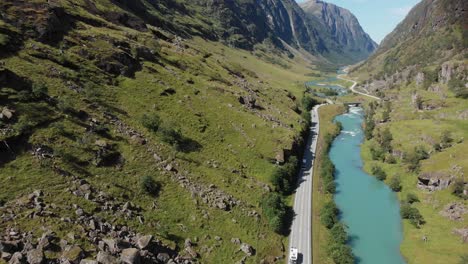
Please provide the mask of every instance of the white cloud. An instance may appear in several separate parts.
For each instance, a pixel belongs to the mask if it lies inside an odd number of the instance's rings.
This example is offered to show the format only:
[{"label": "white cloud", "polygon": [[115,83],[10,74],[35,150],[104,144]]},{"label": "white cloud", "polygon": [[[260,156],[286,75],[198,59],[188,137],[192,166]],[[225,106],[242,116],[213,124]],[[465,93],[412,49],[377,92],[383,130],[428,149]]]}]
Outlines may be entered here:
[{"label": "white cloud", "polygon": [[395,15],[401,17],[403,17],[407,15],[412,8],[412,6],[406,6],[402,7],[390,8],[389,11],[390,14]]}]

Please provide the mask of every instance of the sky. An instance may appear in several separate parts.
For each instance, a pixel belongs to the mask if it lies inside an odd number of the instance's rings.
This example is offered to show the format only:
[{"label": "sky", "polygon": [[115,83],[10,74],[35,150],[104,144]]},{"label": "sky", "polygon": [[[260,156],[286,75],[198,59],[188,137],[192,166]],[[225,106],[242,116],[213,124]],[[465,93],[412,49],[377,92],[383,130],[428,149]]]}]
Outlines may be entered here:
[{"label": "sky", "polygon": [[[364,30],[370,35],[372,39],[378,43],[389,33],[402,21],[413,6],[417,4],[421,0],[323,0],[326,2],[332,3],[349,10],[357,17]],[[306,0],[295,0],[298,2],[303,2]]]}]

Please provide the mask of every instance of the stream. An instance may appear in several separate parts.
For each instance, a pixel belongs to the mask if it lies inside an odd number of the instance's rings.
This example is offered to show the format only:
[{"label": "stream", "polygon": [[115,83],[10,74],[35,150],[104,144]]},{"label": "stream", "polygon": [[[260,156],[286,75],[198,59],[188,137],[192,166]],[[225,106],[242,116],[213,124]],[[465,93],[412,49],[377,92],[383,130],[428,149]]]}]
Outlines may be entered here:
[{"label": "stream", "polygon": [[363,131],[361,125],[363,121],[363,112],[361,107],[351,107],[348,113],[338,116],[335,120],[341,122],[343,126],[342,132],[334,141],[330,150],[330,157],[336,168],[335,179],[337,186],[335,197],[336,203],[341,212],[340,219],[348,228],[349,243],[356,258],[356,263],[365,264],[405,264],[399,249],[402,238],[402,230],[398,199],[388,186],[374,177],[367,174],[362,169],[363,163],[361,157],[361,144],[363,140]]}]

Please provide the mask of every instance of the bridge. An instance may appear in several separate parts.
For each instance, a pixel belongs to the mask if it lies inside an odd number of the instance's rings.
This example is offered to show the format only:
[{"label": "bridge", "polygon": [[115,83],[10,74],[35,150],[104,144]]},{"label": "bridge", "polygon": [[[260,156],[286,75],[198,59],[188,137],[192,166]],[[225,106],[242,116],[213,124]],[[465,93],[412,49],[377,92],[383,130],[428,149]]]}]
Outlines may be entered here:
[{"label": "bridge", "polygon": [[362,102],[344,102],[343,104],[349,107],[353,106],[357,107],[362,105]]}]

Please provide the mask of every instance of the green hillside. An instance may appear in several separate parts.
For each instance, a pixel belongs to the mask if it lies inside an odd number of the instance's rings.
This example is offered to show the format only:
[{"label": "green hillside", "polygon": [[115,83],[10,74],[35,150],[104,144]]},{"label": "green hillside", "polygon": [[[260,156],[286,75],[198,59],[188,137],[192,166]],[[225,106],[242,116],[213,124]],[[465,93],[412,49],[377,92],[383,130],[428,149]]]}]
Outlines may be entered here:
[{"label": "green hillside", "polygon": [[466,239],[468,219],[466,215],[468,186],[466,176],[468,172],[468,156],[466,152],[468,145],[468,111],[468,76],[466,12],[466,1],[438,1],[424,0],[412,9],[408,15],[393,32],[388,35],[376,52],[368,60],[353,68],[352,75],[361,82],[356,88],[383,97],[384,101],[368,106],[366,126],[367,137],[362,154],[366,161],[366,169],[370,172],[376,167],[381,167],[386,172],[388,184],[398,190],[397,178],[402,182],[398,195],[402,203],[402,208],[408,208],[408,202],[417,197],[419,201],[410,205],[418,210],[422,218],[410,215],[409,220],[404,220],[404,239],[400,250],[408,263],[464,263],[468,249]]}]

